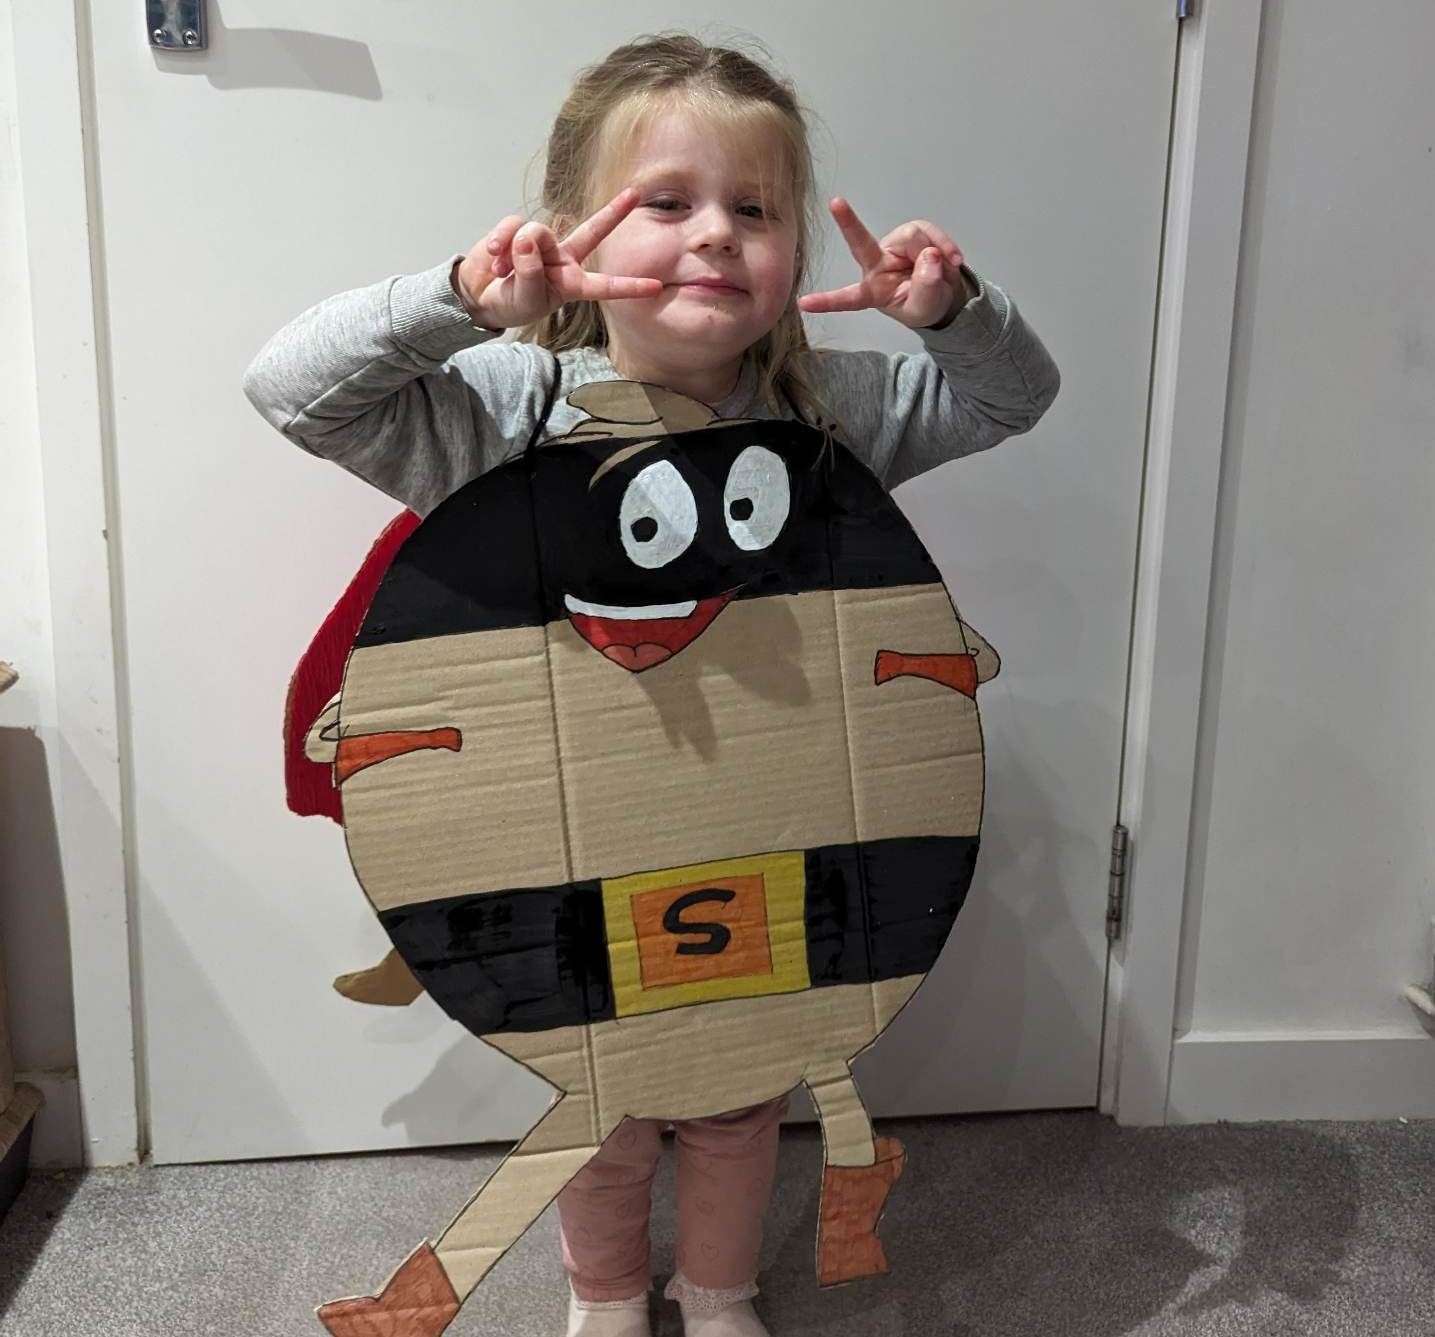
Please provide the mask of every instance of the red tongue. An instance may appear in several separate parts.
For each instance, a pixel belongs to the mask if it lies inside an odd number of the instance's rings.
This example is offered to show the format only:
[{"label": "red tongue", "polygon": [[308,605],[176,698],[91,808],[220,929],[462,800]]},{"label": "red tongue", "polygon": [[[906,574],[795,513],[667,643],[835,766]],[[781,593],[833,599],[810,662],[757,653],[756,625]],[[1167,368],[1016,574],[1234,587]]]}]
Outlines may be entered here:
[{"label": "red tongue", "polygon": [[602,650],[602,654],[607,658],[632,672],[637,672],[655,665],[671,657],[672,653],[666,647],[651,643],[645,643],[636,647],[618,644],[610,644]]},{"label": "red tongue", "polygon": [[587,642],[611,661],[632,672],[639,672],[662,662],[676,654],[705,630],[737,591],[732,591],[698,601],[692,613],[682,617],[654,618],[608,618],[579,613],[570,613],[570,622]]}]

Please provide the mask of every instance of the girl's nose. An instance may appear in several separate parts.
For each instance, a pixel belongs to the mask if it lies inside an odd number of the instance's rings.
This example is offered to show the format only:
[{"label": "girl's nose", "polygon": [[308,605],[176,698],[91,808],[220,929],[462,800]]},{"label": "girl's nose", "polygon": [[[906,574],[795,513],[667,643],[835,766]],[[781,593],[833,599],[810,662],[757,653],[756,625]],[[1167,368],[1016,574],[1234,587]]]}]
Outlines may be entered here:
[{"label": "girl's nose", "polygon": [[735,225],[728,209],[722,204],[711,204],[693,213],[691,224],[695,244],[706,244],[720,246],[730,250],[736,248],[737,236]]}]

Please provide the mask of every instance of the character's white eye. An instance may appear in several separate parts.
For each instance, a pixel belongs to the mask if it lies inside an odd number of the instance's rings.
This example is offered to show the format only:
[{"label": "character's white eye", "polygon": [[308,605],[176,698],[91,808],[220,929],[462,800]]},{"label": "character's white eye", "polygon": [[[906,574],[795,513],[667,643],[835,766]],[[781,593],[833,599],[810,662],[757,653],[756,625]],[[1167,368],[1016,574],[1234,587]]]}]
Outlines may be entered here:
[{"label": "character's white eye", "polygon": [[767,548],[778,536],[788,516],[790,507],[790,481],[785,463],[776,453],[762,446],[749,446],[737,457],[729,473],[724,492],[724,516],[733,541],[744,550],[755,551]]},{"label": "character's white eye", "polygon": [[662,567],[681,555],[691,543],[697,531],[697,506],[691,489],[671,461],[660,461],[641,470],[629,483],[623,495],[620,510],[620,534],[626,553],[637,565],[649,569]]}]

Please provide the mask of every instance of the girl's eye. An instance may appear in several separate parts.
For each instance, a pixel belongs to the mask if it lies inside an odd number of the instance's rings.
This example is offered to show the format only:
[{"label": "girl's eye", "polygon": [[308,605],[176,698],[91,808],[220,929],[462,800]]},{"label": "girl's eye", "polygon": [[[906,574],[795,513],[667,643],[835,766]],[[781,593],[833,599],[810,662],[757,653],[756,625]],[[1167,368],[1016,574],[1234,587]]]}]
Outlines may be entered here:
[{"label": "girl's eye", "polygon": [[[681,201],[670,199],[659,199],[650,202],[648,207],[667,212],[685,207]],[[762,217],[766,216],[763,206],[757,203],[750,203],[739,206],[739,211],[754,211],[747,216],[755,217]]]}]

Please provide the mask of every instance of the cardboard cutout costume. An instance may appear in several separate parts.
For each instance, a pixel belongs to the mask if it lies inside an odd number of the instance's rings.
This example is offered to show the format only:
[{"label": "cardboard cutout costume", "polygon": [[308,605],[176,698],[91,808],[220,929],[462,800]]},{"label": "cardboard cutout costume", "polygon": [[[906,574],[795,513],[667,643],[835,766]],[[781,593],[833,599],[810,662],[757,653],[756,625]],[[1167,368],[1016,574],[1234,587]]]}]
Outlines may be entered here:
[{"label": "cardboard cutout costume", "polygon": [[[391,525],[296,674],[289,705],[291,807],[341,816],[353,867],[395,949],[382,965],[335,981],[342,993],[369,1002],[407,1003],[425,989],[451,1017],[555,1086],[555,1101],[434,1244],[420,1244],[379,1295],[331,1302],[318,1315],[337,1337],[430,1337],[626,1116],[689,1119],[754,1105],[806,1084],[819,1111],[826,1153],[818,1236],[818,1280],[825,1286],[887,1270],[876,1222],[904,1159],[896,1139],[875,1135],[848,1066],[890,1023],[936,960],[972,880],[983,800],[983,749],[974,691],[998,669],[995,652],[958,618],[936,567],[883,487],[846,447],[804,421],[720,419],[705,405],[651,384],[605,380],[569,394],[588,419],[461,487],[426,518]],[[341,666],[333,641],[356,628],[338,694],[320,711]]]}]

